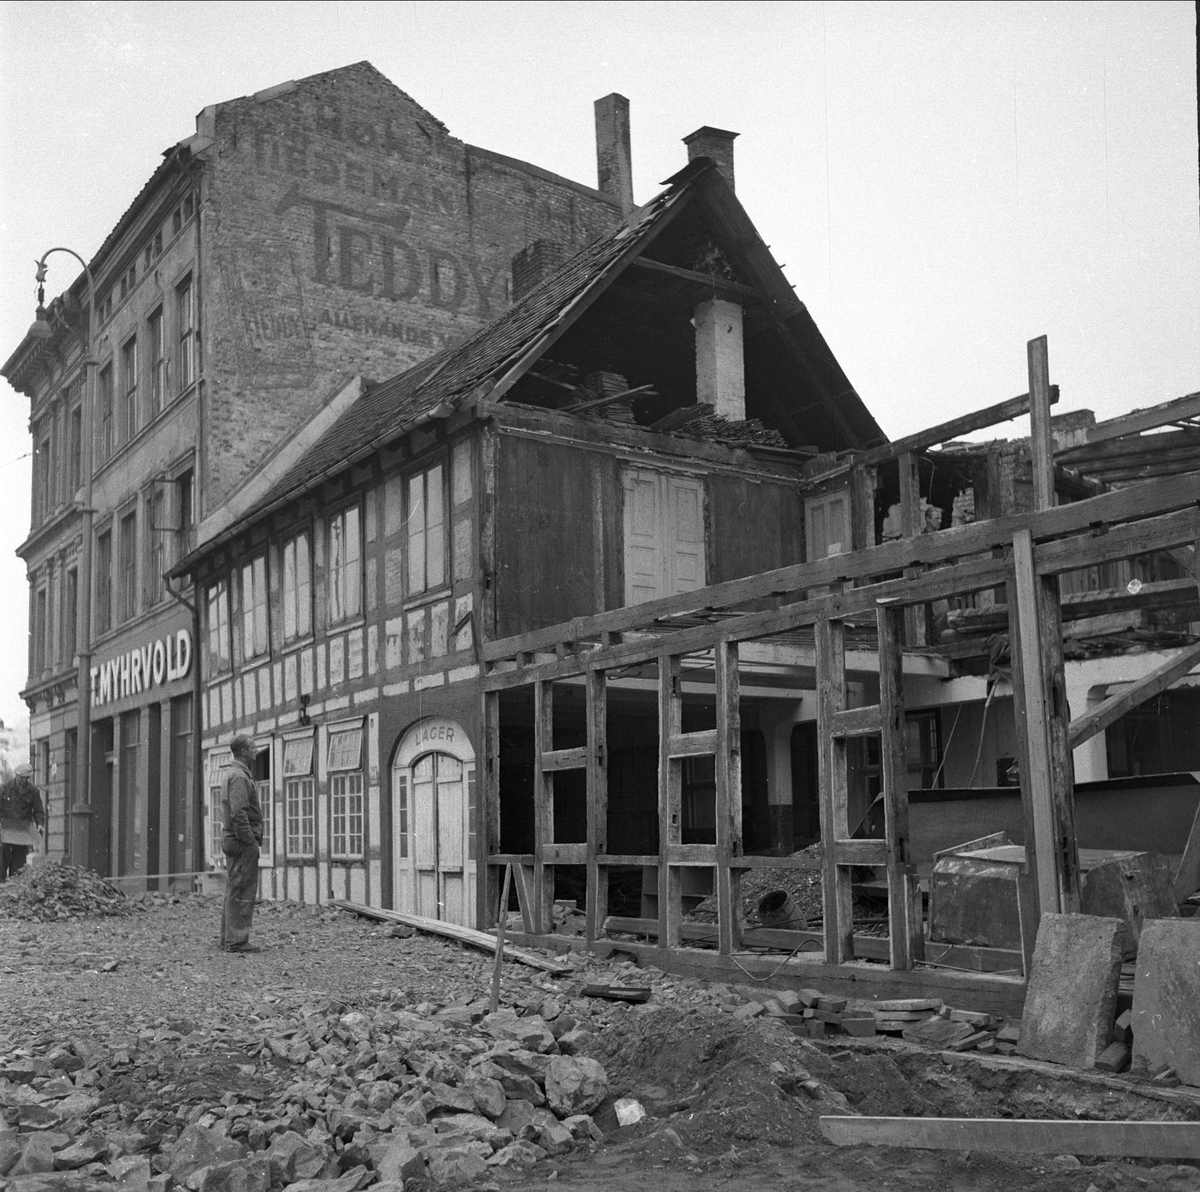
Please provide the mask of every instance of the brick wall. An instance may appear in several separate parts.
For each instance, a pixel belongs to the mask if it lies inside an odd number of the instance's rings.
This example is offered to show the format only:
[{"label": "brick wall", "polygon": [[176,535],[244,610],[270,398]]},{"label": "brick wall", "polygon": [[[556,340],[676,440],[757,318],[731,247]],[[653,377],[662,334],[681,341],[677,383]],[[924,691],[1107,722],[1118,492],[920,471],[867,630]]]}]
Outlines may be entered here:
[{"label": "brick wall", "polygon": [[347,374],[383,380],[478,328],[508,306],[510,258],[534,239],[549,238],[576,249],[616,223],[620,211],[594,190],[459,142],[432,116],[366,63],[304,80],[267,98],[239,100],[216,107],[212,117],[213,146],[205,151],[203,292],[206,378],[203,516],[219,506],[275,448],[328,401]]}]

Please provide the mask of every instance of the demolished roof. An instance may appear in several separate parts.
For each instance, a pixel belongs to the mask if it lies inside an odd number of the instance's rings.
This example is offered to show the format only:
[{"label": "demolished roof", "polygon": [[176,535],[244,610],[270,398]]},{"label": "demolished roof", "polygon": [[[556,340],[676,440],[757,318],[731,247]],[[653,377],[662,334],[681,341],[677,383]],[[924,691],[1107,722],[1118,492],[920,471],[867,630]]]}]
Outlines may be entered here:
[{"label": "demolished roof", "polygon": [[[748,392],[747,416],[775,426],[791,447],[804,445],[801,435],[813,436],[827,451],[860,448],[887,441],[720,172],[708,158],[698,158],[667,182],[669,187],[631,217],[630,221],[579,251],[497,319],[467,339],[389,380],[369,388],[310,450],[238,520],[181,561],[173,574],[186,574],[205,552],[426,422],[461,411],[482,400],[546,404],[531,389],[545,379],[531,369],[570,337],[573,352],[632,372],[636,365],[619,358],[639,332],[651,336],[655,367],[665,368],[670,346],[692,341],[690,314],[698,299],[732,293],[754,313],[747,329],[747,387],[750,391],[752,367],[760,377],[758,405]],[[576,324],[596,323],[639,302],[654,303],[664,325],[623,326],[618,336],[608,324],[584,343]],[[708,276],[671,262],[683,243],[692,244],[704,236],[705,251],[716,260]],[[695,402],[694,377],[673,387],[676,408]],[[676,372],[687,372],[676,349]]]}]

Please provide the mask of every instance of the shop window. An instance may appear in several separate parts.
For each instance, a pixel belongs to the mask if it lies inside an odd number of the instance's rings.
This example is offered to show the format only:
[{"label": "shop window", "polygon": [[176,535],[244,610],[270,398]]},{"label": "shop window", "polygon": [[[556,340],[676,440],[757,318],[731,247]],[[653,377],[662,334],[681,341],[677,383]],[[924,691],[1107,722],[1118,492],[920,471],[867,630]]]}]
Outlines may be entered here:
[{"label": "shop window", "polygon": [[283,550],[283,569],[282,592],[283,596],[284,640],[289,641],[308,636],[311,632],[312,602],[312,576],[309,537],[305,532],[285,543]]},{"label": "shop window", "polygon": [[446,540],[444,480],[444,467],[439,464],[409,478],[408,489],[407,541],[408,549],[408,592],[410,596],[443,586],[446,582]]},{"label": "shop window", "polygon": [[336,623],[361,614],[361,578],[362,556],[359,508],[354,506],[341,511],[329,519],[328,580],[328,606],[330,623]]}]

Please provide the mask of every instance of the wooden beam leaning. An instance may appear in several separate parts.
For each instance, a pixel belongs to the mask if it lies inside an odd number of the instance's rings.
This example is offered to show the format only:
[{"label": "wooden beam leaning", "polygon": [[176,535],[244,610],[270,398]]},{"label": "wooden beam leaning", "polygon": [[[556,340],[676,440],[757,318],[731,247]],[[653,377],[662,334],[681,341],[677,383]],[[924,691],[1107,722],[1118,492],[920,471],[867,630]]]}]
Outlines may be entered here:
[{"label": "wooden beam leaning", "polygon": [[1116,694],[1108,698],[1087,713],[1070,721],[1069,744],[1072,750],[1113,724],[1132,708],[1145,702],[1168,688],[1200,663],[1200,643],[1184,649],[1172,658]]},{"label": "wooden beam leaning", "polygon": [[544,756],[552,751],[553,735],[553,684],[549,681],[539,681],[534,684],[535,711],[534,718],[534,803],[535,859],[531,914],[537,933],[549,933],[553,928],[554,868],[545,862],[545,850],[554,840],[554,772],[544,767]]},{"label": "wooden beam leaning", "polygon": [[742,853],[742,824],[739,656],[737,642],[723,639],[716,645],[716,722],[715,763],[717,850],[715,879],[718,907],[718,950],[723,956],[742,949],[743,913],[741,891],[742,870],[731,868],[730,860]]},{"label": "wooden beam leaning", "polygon": [[839,842],[849,838],[846,739],[838,735],[835,724],[837,714],[844,710],[846,702],[844,624],[839,620],[823,616],[815,626],[820,815],[821,837],[824,842],[823,883],[825,962],[834,964],[853,959],[852,893],[849,869],[840,864]]},{"label": "wooden beam leaning", "polygon": [[658,695],[659,715],[659,764],[658,779],[659,859],[657,880],[659,929],[658,942],[661,948],[679,947],[682,942],[682,900],[679,871],[670,864],[671,847],[681,845],[681,762],[671,756],[671,741],[681,733],[681,658],[664,649],[659,655]]},{"label": "wooden beam leaning", "polygon": [[485,691],[482,695],[483,752],[482,789],[477,811],[478,821],[476,829],[481,855],[485,860],[477,885],[476,902],[476,923],[488,924],[498,899],[498,876],[494,865],[488,862],[499,849],[500,834],[499,747],[499,692]]},{"label": "wooden beam leaning", "polygon": [[894,969],[909,969],[923,954],[923,934],[919,901],[914,905],[909,848],[908,810],[908,776],[903,694],[901,672],[901,641],[904,613],[898,609],[880,605],[877,611],[880,703],[879,707],[881,774],[887,856],[890,962]]},{"label": "wooden beam leaning", "polygon": [[1169,1159],[1200,1158],[1200,1122],[1116,1121],[892,1117],[822,1116],[818,1121],[822,1133],[830,1142],[845,1146],[868,1145],[1035,1154],[1078,1154]]},{"label": "wooden beam leaning", "polygon": [[589,949],[603,930],[603,924],[608,916],[609,884],[608,866],[597,864],[597,856],[607,853],[608,789],[607,780],[607,683],[605,671],[590,668],[586,675],[586,704],[587,760],[586,783],[587,815],[587,859],[585,933]]}]

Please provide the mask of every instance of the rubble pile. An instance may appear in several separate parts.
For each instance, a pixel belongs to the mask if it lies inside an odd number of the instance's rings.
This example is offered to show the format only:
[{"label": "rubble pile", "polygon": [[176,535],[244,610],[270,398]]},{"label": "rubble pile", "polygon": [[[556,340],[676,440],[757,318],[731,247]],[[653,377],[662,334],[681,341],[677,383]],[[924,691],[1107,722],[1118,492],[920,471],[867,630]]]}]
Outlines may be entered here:
[{"label": "rubble pile", "polygon": [[54,862],[27,866],[18,874],[0,885],[0,915],[23,920],[48,921],[88,916],[128,915],[144,909],[141,903],[128,899],[115,887],[92,871],[63,863]]},{"label": "rubble pile", "polygon": [[[752,927],[760,925],[759,906],[763,896],[776,890],[786,894],[806,923],[819,923],[823,915],[822,878],[820,867],[822,846],[818,843],[791,855],[807,857],[815,863],[812,870],[788,869],[753,869],[745,872],[741,885],[745,924]],[[699,922],[717,922],[716,896],[709,896],[688,914],[686,918]]]},{"label": "rubble pile", "polygon": [[789,448],[789,443],[779,431],[766,427],[758,418],[749,418],[743,421],[733,421],[715,414],[690,420],[680,432],[692,437],[709,439],[732,447],[751,446]]}]

